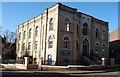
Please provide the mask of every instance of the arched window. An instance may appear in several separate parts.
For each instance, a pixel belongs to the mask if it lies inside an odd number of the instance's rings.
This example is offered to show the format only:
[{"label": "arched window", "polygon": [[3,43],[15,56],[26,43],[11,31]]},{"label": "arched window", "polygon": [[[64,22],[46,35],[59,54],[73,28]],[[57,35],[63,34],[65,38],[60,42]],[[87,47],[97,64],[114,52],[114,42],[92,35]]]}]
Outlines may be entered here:
[{"label": "arched window", "polygon": [[31,50],[31,42],[29,42],[28,45],[28,50]]},{"label": "arched window", "polygon": [[63,39],[64,42],[62,43],[65,45],[63,45],[65,49],[69,49],[70,47],[70,40],[68,36],[65,36]]},{"label": "arched window", "polygon": [[83,35],[87,36],[88,34],[88,24],[86,23],[83,24],[83,30],[82,28],[83,33],[82,31]]},{"label": "arched window", "polygon": [[38,36],[38,25],[35,30],[35,36]]},{"label": "arched window", "polygon": [[89,43],[87,39],[84,39],[83,42],[83,47],[82,49],[83,55],[87,56],[85,55],[89,55]]},{"label": "arched window", "polygon": [[76,50],[79,50],[79,43],[77,39],[76,42]]},{"label": "arched window", "polygon": [[79,25],[77,23],[77,27],[76,31],[77,29],[77,35],[79,32],[78,33],[79,29]]},{"label": "arched window", "polygon": [[97,28],[95,32],[96,39],[97,37],[98,39],[99,34],[98,36],[99,32],[99,29]]},{"label": "arched window", "polygon": [[54,22],[53,23],[53,18],[51,18],[49,24],[49,31],[52,30],[53,30],[53,26]]},{"label": "arched window", "polygon": [[105,44],[103,44],[102,47],[103,51],[102,49],[103,58],[104,56],[105,48]]},{"label": "arched window", "polygon": [[36,40],[35,45],[35,49],[37,49],[38,44]]},{"label": "arched window", "polygon": [[103,30],[102,34],[102,38],[104,41],[105,37],[105,30]]},{"label": "arched window", "polygon": [[48,48],[53,48],[53,46],[54,36],[52,34],[50,37],[49,35],[48,44]]},{"label": "arched window", "polygon": [[29,38],[31,38],[31,28],[29,31]]},{"label": "arched window", "polygon": [[34,64],[38,63],[37,62],[37,58],[35,56],[34,60]]},{"label": "arched window", "polygon": [[26,33],[26,31],[24,31],[23,34],[23,39],[25,39]]},{"label": "arched window", "polygon": [[99,43],[96,43],[96,53],[100,52],[99,51]]},{"label": "arched window", "polygon": [[21,40],[21,33],[19,33],[19,40]]},{"label": "arched window", "polygon": [[105,50],[105,44],[103,44],[103,53]]},{"label": "arched window", "polygon": [[25,43],[23,43],[22,47],[22,51],[26,50],[25,49]]},{"label": "arched window", "polygon": [[89,45],[88,41],[89,40],[85,39],[84,38],[83,45]]},{"label": "arched window", "polygon": [[18,46],[18,51],[20,51],[20,43]]},{"label": "arched window", "polygon": [[70,22],[68,18],[65,18],[65,31],[70,31]]}]

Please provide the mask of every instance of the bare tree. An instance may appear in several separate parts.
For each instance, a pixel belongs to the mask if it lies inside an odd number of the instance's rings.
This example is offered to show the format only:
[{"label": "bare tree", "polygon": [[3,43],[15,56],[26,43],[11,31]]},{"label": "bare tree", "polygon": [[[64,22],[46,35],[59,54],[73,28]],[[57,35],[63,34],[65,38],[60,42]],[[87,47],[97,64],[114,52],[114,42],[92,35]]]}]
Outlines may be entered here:
[{"label": "bare tree", "polygon": [[[11,52],[15,52],[15,49],[16,49],[16,44],[15,43],[16,42],[16,33],[15,32],[10,32],[9,30],[6,30],[3,32],[3,37],[2,37],[2,57],[3,59],[9,58],[14,55],[11,54]],[[11,55],[10,55],[11,54]]]}]

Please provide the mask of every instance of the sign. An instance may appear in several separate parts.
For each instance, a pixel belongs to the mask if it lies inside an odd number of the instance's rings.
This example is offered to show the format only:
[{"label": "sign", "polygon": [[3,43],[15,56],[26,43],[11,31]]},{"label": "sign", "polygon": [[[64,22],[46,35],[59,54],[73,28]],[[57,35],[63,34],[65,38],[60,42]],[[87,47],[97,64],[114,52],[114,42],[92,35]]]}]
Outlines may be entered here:
[{"label": "sign", "polygon": [[71,51],[69,50],[61,50],[60,53],[61,56],[70,56],[71,55]]}]

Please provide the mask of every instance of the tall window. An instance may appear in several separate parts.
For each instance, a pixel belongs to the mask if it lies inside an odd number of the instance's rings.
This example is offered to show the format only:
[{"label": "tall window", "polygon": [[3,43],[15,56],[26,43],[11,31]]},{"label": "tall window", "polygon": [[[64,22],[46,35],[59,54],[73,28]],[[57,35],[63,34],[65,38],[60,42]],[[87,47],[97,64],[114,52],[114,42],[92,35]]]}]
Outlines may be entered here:
[{"label": "tall window", "polygon": [[49,31],[52,30],[53,30],[53,25],[54,21],[53,23],[53,18],[51,18],[49,24]]},{"label": "tall window", "polygon": [[77,30],[76,28],[77,32],[78,35],[79,31],[78,33],[79,30],[79,27],[77,23]]},{"label": "tall window", "polygon": [[49,37],[48,44],[48,48],[53,48],[53,46],[54,36],[52,35],[50,36]]},{"label": "tall window", "polygon": [[83,24],[83,30],[82,28],[83,33],[82,31],[83,35],[87,36],[88,34],[88,24],[86,23]]},{"label": "tall window", "polygon": [[38,25],[35,30],[35,36],[38,36]]},{"label": "tall window", "polygon": [[29,42],[28,45],[28,50],[31,50],[31,42]]},{"label": "tall window", "polygon": [[82,49],[83,55],[89,55],[89,41],[86,39],[84,39],[83,42],[83,49],[82,47],[83,51]]},{"label": "tall window", "polygon": [[23,43],[22,47],[22,51],[26,50],[25,49],[25,43]]},{"label": "tall window", "polygon": [[99,51],[99,43],[96,43],[96,53],[100,52]]},{"label": "tall window", "polygon": [[37,40],[35,43],[35,49],[37,49],[38,43],[37,45]]},{"label": "tall window", "polygon": [[102,38],[104,41],[105,37],[105,30],[103,30],[102,34]]},{"label": "tall window", "polygon": [[105,44],[103,44],[103,53],[105,50]]},{"label": "tall window", "polygon": [[20,51],[20,43],[18,46],[18,51]]},{"label": "tall window", "polygon": [[79,43],[77,39],[76,42],[76,50],[79,50]]},{"label": "tall window", "polygon": [[103,49],[102,52],[104,58],[105,47],[105,44],[101,45],[103,46]]},{"label": "tall window", "polygon": [[65,31],[70,31],[70,22],[68,18],[65,18]]},{"label": "tall window", "polygon": [[31,28],[29,31],[29,38],[31,38]]},{"label": "tall window", "polygon": [[21,40],[21,33],[19,33],[19,40]]},{"label": "tall window", "polygon": [[26,31],[24,31],[23,34],[23,39],[25,39],[26,33]]},{"label": "tall window", "polygon": [[65,36],[63,39],[64,42],[62,43],[65,45],[63,45],[65,49],[69,49],[70,47],[70,40],[68,36]]},{"label": "tall window", "polygon": [[95,32],[95,35],[97,39],[98,37],[99,31],[98,27]]}]

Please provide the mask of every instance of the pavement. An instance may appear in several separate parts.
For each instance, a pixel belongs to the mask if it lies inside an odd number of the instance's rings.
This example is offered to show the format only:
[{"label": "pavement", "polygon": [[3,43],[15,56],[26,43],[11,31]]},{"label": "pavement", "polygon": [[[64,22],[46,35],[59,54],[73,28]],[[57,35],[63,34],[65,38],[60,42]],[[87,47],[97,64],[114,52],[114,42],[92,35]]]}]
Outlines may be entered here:
[{"label": "pavement", "polygon": [[32,76],[37,77],[120,77],[120,71],[109,72],[101,71],[1,71],[2,75],[2,77],[34,77]]},{"label": "pavement", "polygon": [[[1,75],[1,77],[120,77],[120,71],[114,70],[104,70],[96,71],[98,70],[94,71],[90,71],[78,70],[56,70],[52,71],[54,70],[50,71],[43,71],[45,70],[41,71],[35,70],[34,69],[32,70],[20,71],[22,70],[16,71],[18,70],[12,70],[12,71],[4,69],[5,68],[1,68],[0,70],[1,70],[3,71],[0,71]],[[85,66],[77,66],[69,65],[68,67],[66,66],[62,67],[64,66],[48,66],[44,65],[43,67],[47,67],[58,68],[66,68],[71,67],[69,68],[73,67],[75,68],[78,67],[87,67]]]}]

